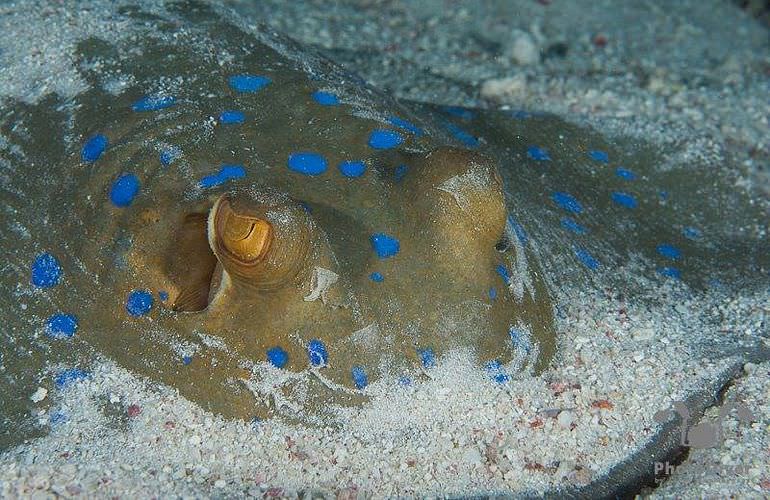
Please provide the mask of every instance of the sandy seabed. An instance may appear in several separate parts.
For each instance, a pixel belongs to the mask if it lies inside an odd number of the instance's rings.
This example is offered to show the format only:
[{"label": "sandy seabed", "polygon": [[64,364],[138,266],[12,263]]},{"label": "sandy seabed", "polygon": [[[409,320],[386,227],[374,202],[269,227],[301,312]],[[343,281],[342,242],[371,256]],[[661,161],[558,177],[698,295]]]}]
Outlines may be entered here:
[{"label": "sandy seabed", "polygon": [[[693,330],[704,336],[747,335],[751,332],[732,330],[733,322],[752,325],[764,313],[752,309],[751,301],[715,300],[714,305],[725,319],[723,325],[703,324],[699,319],[703,300],[679,302],[671,312],[658,316],[630,301],[619,302],[606,296],[575,292],[559,311],[560,361],[538,379],[524,375],[501,386],[459,354],[444,359],[429,372],[430,380],[407,388],[383,381],[366,388],[374,401],[362,409],[349,411],[341,428],[300,427],[275,421],[252,423],[225,420],[205,412],[170,389],[151,384],[106,361],[95,366],[90,377],[46,396],[38,417],[52,427],[50,434],[4,454],[0,463],[0,492],[5,498],[46,492],[70,496],[162,496],[342,494],[375,496],[448,495],[550,490],[555,487],[585,484],[597,478],[631,452],[644,446],[655,432],[654,412],[686,398],[691,389],[715,386],[723,373],[740,361],[732,357],[714,362],[699,357],[690,341]],[[768,458],[768,415],[766,379],[770,363],[746,366],[746,375],[733,390],[746,397],[757,417],[753,424],[741,427],[736,419],[725,423],[726,447],[695,455],[697,462],[679,467],[688,471],[655,494],[666,496],[666,487],[687,491],[696,486],[704,494],[726,491],[763,494],[770,469]],[[733,476],[715,474],[711,490],[697,467],[716,467],[728,472],[738,466],[747,472]]]}]

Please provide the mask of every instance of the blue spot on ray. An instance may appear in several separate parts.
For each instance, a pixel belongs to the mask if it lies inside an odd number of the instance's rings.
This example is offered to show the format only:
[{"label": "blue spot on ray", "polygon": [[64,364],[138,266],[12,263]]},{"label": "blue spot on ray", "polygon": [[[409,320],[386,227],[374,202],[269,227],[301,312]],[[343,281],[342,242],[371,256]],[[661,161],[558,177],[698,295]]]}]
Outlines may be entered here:
[{"label": "blue spot on ray", "polygon": [[634,196],[624,192],[616,192],[611,193],[611,199],[617,204],[629,208],[633,209],[637,207],[638,203]]},{"label": "blue spot on ray", "polygon": [[259,91],[268,85],[273,81],[269,78],[264,76],[246,74],[236,75],[229,77],[229,84],[232,89],[238,92],[245,93],[253,93]]},{"label": "blue spot on ray", "polygon": [[384,281],[384,277],[381,273],[377,272],[372,272],[369,277],[371,281],[378,283],[382,282]]},{"label": "blue spot on ray", "polygon": [[384,129],[376,129],[370,133],[368,141],[369,146],[375,149],[390,149],[400,145],[405,141],[402,135],[396,131]]},{"label": "blue spot on ray", "polygon": [[400,164],[402,165],[398,165],[394,171],[394,178],[395,182],[400,182],[406,175],[408,171],[408,166],[404,164]]},{"label": "blue spot on ray", "polygon": [[86,371],[76,368],[71,368],[62,371],[55,376],[54,381],[57,388],[64,388],[74,383],[88,379],[88,374]]},{"label": "blue spot on ray", "polygon": [[529,352],[531,348],[531,344],[529,338],[526,333],[519,329],[515,327],[510,327],[508,332],[512,345],[514,349],[521,349],[525,351],[525,352]]},{"label": "blue spot on ray", "polygon": [[287,162],[288,167],[291,171],[310,176],[320,175],[326,171],[328,164],[326,159],[320,154],[312,152],[297,152],[289,155]]},{"label": "blue spot on ray", "polygon": [[454,136],[457,139],[466,146],[472,148],[476,148],[479,144],[479,140],[475,137],[464,130],[458,126],[450,122],[445,122],[445,126]]},{"label": "blue spot on ray", "polygon": [[313,98],[319,105],[330,106],[334,106],[339,104],[339,100],[337,96],[331,93],[323,91],[316,91],[311,94]]},{"label": "blue spot on ray", "polygon": [[396,238],[384,233],[376,233],[370,236],[370,242],[375,252],[380,259],[388,258],[397,255],[400,250],[400,243]]},{"label": "blue spot on ray", "polygon": [[421,349],[417,351],[419,357],[422,365],[425,369],[431,368],[435,366],[436,362],[435,354],[431,348],[424,348],[426,349]]},{"label": "blue spot on ray", "polygon": [[221,112],[219,119],[222,124],[242,124],[245,120],[245,115],[243,112],[236,110],[229,110]]},{"label": "blue spot on ray", "polygon": [[108,145],[108,141],[107,137],[101,134],[96,134],[89,139],[83,146],[81,152],[81,159],[85,162],[94,162],[99,159],[99,158],[106,149]]},{"label": "blue spot on ray", "polygon": [[190,356],[184,356],[183,355],[182,360],[183,365],[187,366],[191,364],[192,362],[192,357]]},{"label": "blue spot on ray", "polygon": [[562,208],[567,211],[575,214],[580,214],[583,210],[582,205],[571,195],[567,193],[563,192],[554,192],[551,197],[554,202]]},{"label": "blue spot on ray", "polygon": [[497,383],[502,384],[510,380],[510,377],[506,374],[502,365],[498,360],[493,360],[488,362],[483,366],[487,374]]},{"label": "blue spot on ray", "polygon": [[364,388],[368,385],[368,379],[365,370],[360,366],[354,366],[351,370],[351,376],[356,388],[360,390]]},{"label": "blue spot on ray", "polygon": [[595,160],[603,163],[607,163],[609,162],[609,158],[607,153],[603,151],[599,150],[592,150],[588,152],[589,157],[590,157]]},{"label": "blue spot on ray", "polygon": [[54,256],[49,253],[44,253],[37,256],[33,262],[31,268],[31,281],[36,287],[43,288],[49,288],[55,286],[61,281],[62,271],[59,261]]},{"label": "blue spot on ray", "polygon": [[127,312],[131,315],[137,317],[145,315],[150,311],[153,305],[153,298],[151,293],[146,290],[132,290],[129,294],[125,306]]},{"label": "blue spot on ray", "polygon": [[600,265],[598,261],[586,250],[582,248],[575,247],[574,252],[578,259],[588,268],[592,270],[596,270]]},{"label": "blue spot on ray", "polygon": [[71,314],[57,313],[49,317],[46,324],[46,334],[50,337],[56,339],[69,338],[73,337],[78,327],[77,317]]},{"label": "blue spot on ray", "polygon": [[164,291],[159,291],[158,295],[160,300],[165,302],[166,301],[168,300],[169,296],[168,292]]},{"label": "blue spot on ray", "polygon": [[681,279],[681,273],[679,269],[674,267],[666,266],[657,269],[657,272],[664,276],[675,279]]},{"label": "blue spot on ray", "polygon": [[692,227],[685,227],[683,230],[683,235],[687,238],[693,240],[694,240],[698,239],[702,237],[702,233],[699,229]]},{"label": "blue spot on ray", "polygon": [[498,264],[495,269],[497,273],[503,280],[506,285],[508,285],[509,284],[511,280],[511,276],[506,266],[502,264]]},{"label": "blue spot on ray", "polygon": [[416,136],[420,136],[424,133],[422,129],[411,122],[401,118],[395,116],[391,116],[387,121],[392,125],[407,131],[411,133]]},{"label": "blue spot on ray", "polygon": [[622,167],[618,167],[616,170],[616,176],[617,176],[625,180],[635,180],[637,177],[635,173]]},{"label": "blue spot on ray", "polygon": [[561,223],[562,227],[578,235],[582,235],[587,233],[587,229],[573,219],[569,217],[565,217],[561,219]]},{"label": "blue spot on ray", "polygon": [[339,164],[338,167],[339,171],[346,177],[355,178],[362,176],[366,170],[366,164],[362,161],[358,160],[356,161],[346,161]]},{"label": "blue spot on ray", "polygon": [[661,244],[656,247],[657,252],[661,255],[672,260],[676,260],[680,259],[682,255],[680,250],[672,245],[668,244]]},{"label": "blue spot on ray", "polygon": [[266,352],[268,360],[272,365],[278,368],[283,368],[288,362],[289,355],[285,350],[280,347],[276,346],[269,349]]},{"label": "blue spot on ray", "polygon": [[321,366],[325,365],[328,361],[328,354],[325,345],[320,339],[314,339],[309,342],[307,349],[308,356],[310,363],[314,366]]},{"label": "blue spot on ray", "polygon": [[488,291],[488,296],[491,300],[495,300],[497,296],[497,291],[495,287],[490,287]]},{"label": "blue spot on ray", "polygon": [[51,413],[49,417],[49,426],[54,427],[67,423],[69,420],[69,416],[64,412],[60,410],[56,410]]},{"label": "blue spot on ray", "polygon": [[109,197],[114,206],[121,207],[129,207],[140,190],[140,183],[138,177],[132,173],[125,173],[115,180],[111,188]]},{"label": "blue spot on ray", "polygon": [[203,177],[199,183],[199,188],[207,188],[219,186],[232,179],[244,178],[246,174],[244,167],[240,165],[232,165],[226,164],[221,166],[219,171],[215,174],[213,174]]},{"label": "blue spot on ray", "polygon": [[552,160],[546,150],[536,146],[530,146],[527,150],[527,156],[531,159],[538,161],[547,161]]},{"label": "blue spot on ray", "polygon": [[132,110],[136,112],[142,112],[162,110],[163,109],[168,108],[176,104],[176,99],[172,96],[146,96],[136,101],[132,105]]},{"label": "blue spot on ray", "polygon": [[178,147],[174,146],[169,147],[165,148],[160,152],[159,159],[162,166],[167,167],[171,165],[175,160],[181,157],[182,151]]}]

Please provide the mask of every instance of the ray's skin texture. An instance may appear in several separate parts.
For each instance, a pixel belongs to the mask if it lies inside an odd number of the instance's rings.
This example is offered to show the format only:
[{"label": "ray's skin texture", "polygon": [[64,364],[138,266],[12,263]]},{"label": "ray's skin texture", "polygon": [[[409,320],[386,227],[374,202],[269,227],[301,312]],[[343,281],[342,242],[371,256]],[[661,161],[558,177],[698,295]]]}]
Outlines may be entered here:
[{"label": "ray's skin texture", "polygon": [[[554,306],[548,289],[602,286],[616,293],[666,301],[654,288],[671,281],[697,292],[727,286],[766,287],[769,250],[765,237],[749,230],[766,224],[766,208],[748,202],[722,174],[699,180],[688,171],[660,170],[662,152],[631,141],[611,143],[598,134],[548,115],[472,110],[391,101],[325,60],[319,60],[272,36],[248,34],[203,4],[185,2],[169,6],[174,21],[135,9],[122,12],[136,22],[147,22],[153,35],[138,40],[139,52],[91,38],[80,44],[78,65],[93,88],[67,102],[52,96],[36,104],[12,103],[4,108],[0,128],[15,146],[0,151],[15,178],[3,179],[3,230],[17,236],[2,241],[10,264],[0,270],[3,288],[15,292],[0,295],[9,341],[1,348],[7,367],[2,383],[13,396],[2,401],[5,415],[23,414],[27,396],[61,367],[86,365],[94,350],[139,373],[177,388],[187,397],[216,412],[244,418],[272,415],[282,404],[286,414],[308,418],[323,414],[329,403],[356,404],[365,400],[365,387],[386,372],[422,377],[443,353],[458,346],[472,349],[480,365],[535,354],[534,369],[542,370],[554,359]],[[265,391],[271,380],[280,380],[277,391]],[[507,371],[492,376],[504,383]]]}]

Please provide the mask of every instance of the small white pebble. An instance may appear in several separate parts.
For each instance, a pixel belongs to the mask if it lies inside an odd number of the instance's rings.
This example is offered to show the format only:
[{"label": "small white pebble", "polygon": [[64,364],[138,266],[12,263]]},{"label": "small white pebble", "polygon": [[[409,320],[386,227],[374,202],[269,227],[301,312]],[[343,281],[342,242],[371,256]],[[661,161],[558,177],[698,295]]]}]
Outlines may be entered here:
[{"label": "small white pebble", "polygon": [[560,412],[557,418],[557,421],[560,427],[567,429],[571,427],[571,426],[574,421],[574,416],[572,412],[568,410]]},{"label": "small white pebble", "polygon": [[464,451],[463,456],[463,460],[467,463],[473,466],[481,465],[482,460],[482,456],[478,449],[474,447],[469,447]]},{"label": "small white pebble", "polygon": [[632,338],[637,341],[643,341],[652,339],[654,335],[654,332],[652,328],[642,328],[632,333]]},{"label": "small white pebble", "polygon": [[38,403],[42,401],[47,397],[48,391],[48,390],[42,387],[38,387],[36,391],[30,396],[30,398],[34,403]]},{"label": "small white pebble", "polygon": [[333,453],[333,456],[338,460],[345,460],[348,454],[346,450],[343,446],[338,446]]},{"label": "small white pebble", "polygon": [[537,63],[540,59],[539,50],[533,38],[528,32],[518,31],[515,35],[513,42],[507,52],[510,58],[521,65],[531,65]]}]

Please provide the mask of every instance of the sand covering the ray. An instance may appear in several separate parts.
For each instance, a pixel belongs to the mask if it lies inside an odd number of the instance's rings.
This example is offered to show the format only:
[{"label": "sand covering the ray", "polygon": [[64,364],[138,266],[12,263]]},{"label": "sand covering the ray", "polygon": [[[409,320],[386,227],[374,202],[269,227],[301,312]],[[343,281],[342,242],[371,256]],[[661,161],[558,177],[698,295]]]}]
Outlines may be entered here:
[{"label": "sand covering the ray", "polygon": [[[108,361],[96,364],[90,378],[49,395],[41,405],[40,419],[53,427],[49,435],[6,453],[0,460],[0,494],[27,494],[37,490],[66,493],[84,492],[127,496],[218,494],[313,491],[331,492],[350,488],[379,495],[440,494],[506,491],[538,491],[590,482],[633,450],[643,446],[656,430],[653,413],[688,395],[688,388],[710,386],[738,360],[731,357],[714,362],[700,358],[691,340],[696,332],[704,344],[728,336],[749,338],[756,333],[752,328],[735,329],[734,325],[756,325],[766,311],[752,307],[757,298],[711,297],[712,305],[725,319],[716,325],[699,314],[704,300],[689,302],[683,290],[665,290],[677,299],[670,312],[651,312],[632,301],[620,302],[605,295],[576,292],[559,311],[560,363],[537,380],[524,375],[500,386],[460,355],[445,358],[430,372],[431,380],[408,387],[382,381],[367,388],[374,401],[362,409],[346,411],[346,423],[338,428],[301,427],[273,421],[257,423],[224,420],[203,411],[168,388],[146,383]],[[742,432],[752,440],[768,432],[758,423]],[[141,411],[127,418],[125,410],[135,404]],[[766,460],[757,479],[769,473]]]}]

